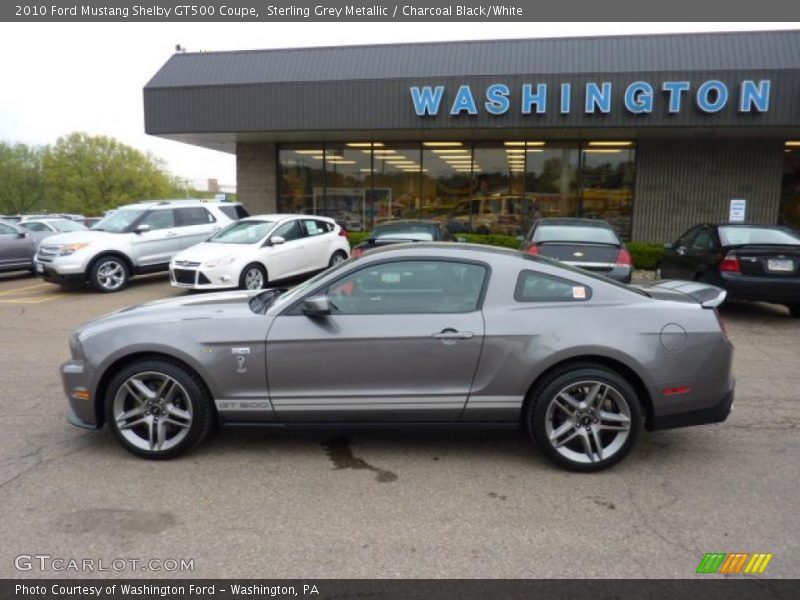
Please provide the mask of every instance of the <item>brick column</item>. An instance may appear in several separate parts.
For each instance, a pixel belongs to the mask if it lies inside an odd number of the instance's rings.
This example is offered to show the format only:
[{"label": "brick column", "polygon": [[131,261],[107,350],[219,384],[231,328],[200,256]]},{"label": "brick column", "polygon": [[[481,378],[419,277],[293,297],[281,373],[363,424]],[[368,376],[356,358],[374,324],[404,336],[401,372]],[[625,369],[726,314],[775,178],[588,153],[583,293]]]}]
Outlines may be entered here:
[{"label": "brick column", "polygon": [[252,215],[277,212],[276,147],[274,143],[241,143],[237,144],[237,193],[238,199]]}]

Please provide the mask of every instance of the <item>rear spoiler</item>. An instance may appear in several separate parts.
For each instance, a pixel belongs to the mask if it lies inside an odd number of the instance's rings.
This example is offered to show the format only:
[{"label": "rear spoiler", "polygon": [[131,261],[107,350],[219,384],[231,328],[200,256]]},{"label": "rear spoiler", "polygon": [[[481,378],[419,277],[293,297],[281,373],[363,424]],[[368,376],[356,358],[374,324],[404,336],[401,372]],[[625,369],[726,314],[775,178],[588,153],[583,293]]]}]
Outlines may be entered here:
[{"label": "rear spoiler", "polygon": [[705,308],[715,308],[723,303],[727,295],[727,291],[719,287],[701,282],[674,280],[665,280],[656,282],[647,287],[667,289],[685,294],[699,303]]}]

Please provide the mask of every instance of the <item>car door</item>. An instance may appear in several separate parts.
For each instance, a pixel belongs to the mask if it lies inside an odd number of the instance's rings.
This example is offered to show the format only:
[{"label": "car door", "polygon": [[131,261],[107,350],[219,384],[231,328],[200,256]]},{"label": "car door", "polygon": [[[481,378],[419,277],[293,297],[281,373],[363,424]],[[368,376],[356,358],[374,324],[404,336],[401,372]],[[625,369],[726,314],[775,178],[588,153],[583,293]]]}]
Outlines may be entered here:
[{"label": "car door", "polygon": [[322,317],[310,317],[302,313],[302,300],[275,319],[267,337],[267,367],[270,396],[278,419],[289,422],[450,422],[458,420],[466,403],[481,350],[484,331],[481,303],[489,272],[484,264],[454,260],[395,260],[363,266],[311,295],[325,294],[331,302],[332,314]]},{"label": "car door", "polygon": [[8,224],[0,223],[0,268],[6,268],[21,267],[26,268],[31,266],[34,253],[34,243],[30,234],[21,229],[18,229]]},{"label": "car door", "polygon": [[314,219],[304,219],[302,222],[306,237],[304,243],[303,253],[304,263],[303,270],[307,272],[321,269],[328,266],[333,251],[332,244],[333,238],[336,234],[332,233],[333,227],[327,222]]},{"label": "car door", "polygon": [[149,226],[149,230],[138,233],[124,234],[133,236],[132,242],[139,267],[155,266],[168,263],[174,253],[178,251],[177,239],[178,235],[175,220],[174,210],[170,208],[161,208],[149,211],[134,225],[134,230],[143,225]]},{"label": "car door", "polygon": [[720,259],[718,246],[715,244],[713,229],[709,226],[702,226],[693,238],[686,253],[687,265],[691,271],[687,273],[686,279],[697,279],[704,278],[709,270],[713,268]]},{"label": "car door", "polygon": [[174,208],[177,235],[176,238],[177,252],[202,242],[220,228],[215,218],[208,209],[202,206],[190,206]]},{"label": "car door", "polygon": [[698,225],[693,227],[680,236],[676,242],[666,248],[660,262],[662,278],[669,279],[693,279],[694,270],[693,270],[691,258],[687,255],[692,241],[702,226]]},{"label": "car door", "polygon": [[[281,279],[303,273],[307,258],[304,252],[306,243],[305,232],[299,219],[293,219],[278,226],[270,235],[266,243],[268,276],[270,280]],[[280,237],[285,240],[282,244],[273,244],[270,240],[275,237]]]}]

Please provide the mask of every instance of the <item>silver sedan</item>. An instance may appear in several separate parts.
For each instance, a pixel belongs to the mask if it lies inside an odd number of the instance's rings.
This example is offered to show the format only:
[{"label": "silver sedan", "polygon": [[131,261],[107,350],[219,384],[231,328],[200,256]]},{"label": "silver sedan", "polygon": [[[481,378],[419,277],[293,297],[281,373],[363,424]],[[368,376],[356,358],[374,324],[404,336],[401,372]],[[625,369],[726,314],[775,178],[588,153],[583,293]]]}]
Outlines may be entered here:
[{"label": "silver sedan", "polygon": [[215,421],[224,426],[289,427],[375,425],[521,426],[546,456],[564,468],[592,472],[619,462],[634,446],[643,428],[654,430],[724,421],[733,403],[732,349],[714,309],[724,298],[723,290],[704,284],[669,281],[647,286],[629,286],[545,259],[513,251],[471,245],[430,243],[392,246],[341,263],[291,290],[240,291],[169,299],[125,309],[77,328],[70,340],[72,359],[61,368],[71,423],[95,430],[107,423],[122,445],[137,456],[155,459],[176,457],[201,443]]}]

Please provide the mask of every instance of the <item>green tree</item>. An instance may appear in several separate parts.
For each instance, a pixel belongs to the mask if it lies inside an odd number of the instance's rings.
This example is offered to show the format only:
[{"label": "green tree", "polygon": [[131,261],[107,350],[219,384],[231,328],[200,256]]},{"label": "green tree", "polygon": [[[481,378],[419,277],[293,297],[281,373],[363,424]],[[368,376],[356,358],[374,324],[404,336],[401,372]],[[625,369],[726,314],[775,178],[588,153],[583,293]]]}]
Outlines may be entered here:
[{"label": "green tree", "polygon": [[94,136],[84,133],[77,132],[58,139],[56,143],[45,151],[43,159],[47,197],[60,211],[95,215],[121,204],[143,200],[167,198],[175,194],[175,181],[166,170],[162,161],[107,136]]},{"label": "green tree", "polygon": [[43,206],[44,194],[44,180],[42,168],[42,149],[19,143],[14,146],[0,141],[0,213],[7,214],[15,214],[27,212]]}]

